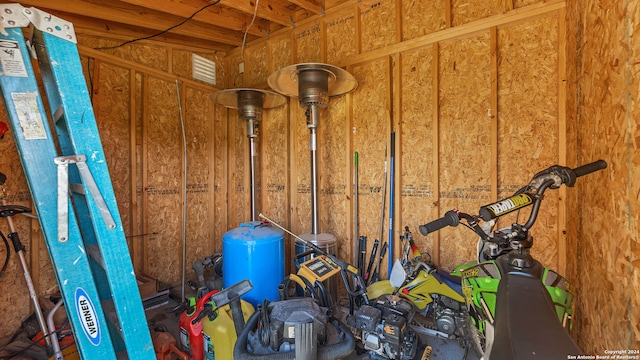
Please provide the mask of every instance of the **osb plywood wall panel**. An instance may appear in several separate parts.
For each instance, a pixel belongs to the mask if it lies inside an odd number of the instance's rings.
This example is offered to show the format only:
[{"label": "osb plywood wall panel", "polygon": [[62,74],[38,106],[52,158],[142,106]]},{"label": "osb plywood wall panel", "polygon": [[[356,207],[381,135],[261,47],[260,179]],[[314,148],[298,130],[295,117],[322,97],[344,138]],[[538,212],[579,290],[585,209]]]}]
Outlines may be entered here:
[{"label": "osb plywood wall panel", "polygon": [[638,130],[638,82],[637,78],[640,44],[633,34],[639,21],[638,4],[634,2],[599,1],[573,2],[568,7],[577,9],[579,29],[578,98],[579,159],[585,163],[602,157],[608,161],[608,169],[592,175],[579,185],[582,218],[578,248],[579,289],[578,306],[582,311],[577,324],[578,341],[588,353],[599,354],[605,349],[640,349],[640,306],[638,299],[640,265],[638,240],[639,203],[638,192],[639,161],[637,144]]},{"label": "osb plywood wall panel", "polygon": [[229,110],[229,118],[228,128],[229,134],[227,146],[229,147],[229,169],[227,179],[229,190],[229,211],[228,218],[229,224],[232,228],[240,224],[251,220],[250,211],[250,184],[249,151],[249,144],[246,129],[246,122],[239,119],[237,110]]},{"label": "osb plywood wall panel", "polygon": [[[323,226],[320,231],[334,235],[337,239],[338,244],[349,243],[352,237],[350,233],[350,212],[348,207],[349,191],[351,182],[349,167],[344,166],[345,162],[349,155],[348,144],[348,124],[346,100],[344,96],[332,98],[321,122],[318,139],[319,157],[319,184],[322,201],[320,205],[320,222]],[[338,255],[346,259],[348,255],[344,246],[338,246]]]},{"label": "osb plywood wall panel", "polygon": [[268,69],[268,73],[267,77],[276,71],[288,65],[292,64],[292,51],[293,49],[291,37],[286,34],[285,35],[272,38],[267,44],[269,57]]},{"label": "osb plywood wall panel", "polygon": [[464,0],[450,0],[452,17],[451,21],[453,26],[459,26],[473,21],[479,19],[506,12],[511,6],[511,0],[492,0],[488,1],[472,2]]},{"label": "osb plywood wall panel", "polygon": [[[353,151],[358,153],[359,158],[358,171],[358,232],[360,236],[368,236],[367,246],[369,254],[374,240],[379,237],[379,225],[384,169],[385,147],[390,157],[391,150],[388,146],[391,131],[390,116],[390,100],[387,96],[392,85],[390,81],[390,59],[386,58],[356,66],[350,69],[358,82],[358,89],[352,94],[354,107],[360,110],[353,112],[351,141]],[[352,241],[358,241],[352,237]]]},{"label": "osb plywood wall panel", "polygon": [[[440,63],[439,118],[440,206],[441,212],[456,208],[469,213],[476,213],[480,206],[490,201],[490,169],[486,160],[470,161],[464,154],[490,154],[491,136],[486,117],[487,111],[491,106],[490,59],[490,37],[488,33],[446,43],[440,45]],[[475,255],[475,237],[463,228],[442,230],[441,251],[441,265],[450,268],[466,260],[473,259]]]},{"label": "osb plywood wall panel", "polygon": [[321,47],[318,45],[321,43],[320,36],[320,23],[314,23],[296,30],[295,33],[295,39],[297,60],[299,63],[314,62],[320,62],[321,56]]},{"label": "osb plywood wall panel", "polygon": [[213,146],[209,141],[213,136],[214,129],[213,124],[214,107],[209,100],[210,93],[193,88],[187,87],[182,90],[181,97],[184,101],[183,113],[187,146],[187,202],[186,225],[189,230],[186,234],[186,259],[187,269],[198,258],[203,259],[212,254],[214,245],[211,202],[212,198],[212,189],[211,164],[210,157],[213,151]]},{"label": "osb plywood wall panel", "polygon": [[[181,278],[182,268],[181,254],[182,249],[183,159],[183,150],[181,141],[175,141],[182,138],[177,96],[175,83],[153,77],[147,77],[145,87],[147,99],[145,108],[147,112],[144,124],[145,133],[143,138],[146,152],[145,167],[145,205],[147,233],[158,233],[158,235],[147,238],[145,249],[146,270],[148,274],[162,281],[170,282]],[[155,98],[163,101],[154,102]]]},{"label": "osb plywood wall panel", "polygon": [[253,87],[258,86],[265,81],[266,77],[269,75],[267,71],[266,52],[266,43],[264,42],[261,44],[257,44],[246,49],[244,53],[245,63],[245,69],[246,73],[244,79],[247,87]]},{"label": "osb plywood wall panel", "polygon": [[369,0],[358,3],[359,8],[361,51],[363,53],[378,49],[392,44],[396,42],[396,36],[397,32],[396,25],[396,6],[394,1],[383,1]]},{"label": "osb plywood wall panel", "polygon": [[228,135],[226,130],[227,128],[227,109],[221,106],[215,106],[213,117],[210,121],[213,130],[212,145],[211,151],[208,155],[210,161],[213,161],[213,175],[212,173],[213,189],[209,189],[213,192],[213,218],[209,225],[213,227],[213,251],[217,252],[221,252],[222,248],[220,239],[228,229],[228,224],[227,207],[229,190],[227,176]]},{"label": "osb plywood wall panel", "polygon": [[130,87],[130,80],[131,70],[105,63],[100,63],[93,91],[93,98],[94,104],[101,104],[93,107],[96,114],[96,119],[108,119],[108,121],[97,121],[99,134],[102,141],[106,160],[110,169],[118,169],[117,177],[112,175],[112,184],[114,191],[117,195],[117,203],[125,233],[129,238],[129,242],[139,240],[133,238],[132,226],[130,213],[132,196],[131,191],[131,153],[127,151],[130,147]]},{"label": "osb plywood wall panel", "polygon": [[[637,195],[630,205],[631,221],[629,221],[631,234],[630,249],[630,257],[627,267],[631,275],[631,288],[636,290],[635,295],[631,295],[631,302],[632,310],[630,315],[631,333],[631,338],[634,339],[630,347],[636,349],[640,348],[640,298],[637,294],[637,289],[640,289],[640,199]],[[640,119],[640,107],[638,106],[640,98],[639,88],[637,78],[628,79],[634,83],[628,87],[629,95],[629,99],[633,99],[631,111],[627,116],[627,123],[635,129],[634,134],[638,134],[638,123],[637,119]],[[627,38],[631,45],[631,53],[630,57],[634,60],[629,61],[630,71],[626,74],[637,74],[640,70],[640,41],[637,37]],[[637,179],[640,175],[640,157],[638,153],[638,147],[637,143],[629,142],[630,152],[629,159],[630,157],[632,179]],[[636,2],[628,4],[628,10],[627,15],[630,19],[629,24],[638,24],[640,21],[640,4]],[[631,194],[640,194],[640,185],[636,180],[629,183]]]},{"label": "osb plywood wall panel", "polygon": [[447,24],[445,7],[448,5],[448,1],[441,0],[437,1],[402,0],[402,40],[408,40],[441,30],[446,28]]},{"label": "osb plywood wall panel", "polygon": [[[498,122],[498,198],[504,198],[509,196],[526,184],[536,172],[559,163],[558,142],[558,71],[558,19],[554,17],[547,17],[510,27],[500,28],[497,33],[498,53],[497,64],[499,117]],[[548,191],[536,223],[532,230],[535,240],[532,254],[543,260],[544,265],[558,269],[557,218],[559,191]],[[515,219],[514,215],[500,220],[498,227],[509,226]],[[529,212],[524,210],[520,216],[523,221]],[[489,118],[483,117],[482,122],[489,123]]]},{"label": "osb plywood wall panel", "polygon": [[326,24],[327,62],[333,64],[340,63],[354,55],[356,51],[355,17],[353,8],[348,8],[347,10],[326,18]]},{"label": "osb plywood wall panel", "polygon": [[292,99],[291,105],[292,114],[289,119],[289,124],[291,131],[292,143],[291,163],[292,170],[291,174],[292,198],[292,231],[298,234],[311,232],[312,207],[311,206],[311,183],[310,150],[310,131],[306,124],[306,119],[304,115],[305,110],[299,107],[297,99]]},{"label": "osb plywood wall panel", "polygon": [[[263,119],[260,125],[259,136],[261,140],[261,146],[259,154],[261,158],[261,166],[257,175],[262,179],[262,192],[261,201],[257,210],[280,224],[286,224],[287,218],[289,185],[288,180],[284,175],[289,173],[288,155],[289,151],[289,134],[288,119],[289,105],[285,105],[278,108],[266,110],[263,114]],[[298,107],[297,102],[291,102],[292,106]]]},{"label": "osb plywood wall panel", "polygon": [[169,56],[170,50],[165,47],[154,46],[144,42],[136,44],[136,46],[122,46],[123,41],[105,38],[82,34],[78,34],[78,43],[97,50],[100,50],[123,59],[129,60],[148,67],[163,71],[168,72],[170,60]]},{"label": "osb plywood wall panel", "polygon": [[401,140],[398,145],[400,157],[400,165],[397,169],[399,174],[401,207],[400,208],[402,222],[399,226],[408,226],[414,234],[414,239],[422,252],[434,254],[433,243],[423,236],[419,236],[417,225],[425,223],[440,216],[434,204],[434,152],[438,150],[434,148],[434,128],[433,123],[434,109],[432,100],[435,92],[433,86],[434,46],[430,46],[400,54],[400,92],[401,102],[399,135]]}]

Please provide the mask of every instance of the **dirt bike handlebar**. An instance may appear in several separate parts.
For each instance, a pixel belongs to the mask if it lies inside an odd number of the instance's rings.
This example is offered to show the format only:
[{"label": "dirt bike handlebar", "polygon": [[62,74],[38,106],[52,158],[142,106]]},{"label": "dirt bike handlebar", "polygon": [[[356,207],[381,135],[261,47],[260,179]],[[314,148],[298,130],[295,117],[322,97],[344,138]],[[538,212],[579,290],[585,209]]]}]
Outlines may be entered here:
[{"label": "dirt bike handlebar", "polygon": [[[536,174],[533,178],[529,185],[517,191],[514,195],[500,201],[482,206],[479,211],[479,217],[486,221],[497,218],[504,215],[533,204],[534,206],[529,219],[525,225],[526,228],[531,227],[535,221],[540,205],[541,196],[547,188],[557,189],[563,184],[570,187],[574,185],[577,178],[606,168],[608,164],[603,160],[599,160],[580,166],[574,169],[557,165],[552,166]],[[458,225],[461,217],[469,220],[475,221],[475,217],[455,210],[451,210],[446,212],[443,217],[419,226],[420,233],[425,236],[448,226],[454,227]]]},{"label": "dirt bike handlebar", "polygon": [[448,210],[442,218],[437,219],[425,224],[419,226],[419,230],[421,234],[425,236],[429,234],[439,230],[445,227],[450,226],[454,227],[459,224],[460,218],[457,212],[453,210]]}]

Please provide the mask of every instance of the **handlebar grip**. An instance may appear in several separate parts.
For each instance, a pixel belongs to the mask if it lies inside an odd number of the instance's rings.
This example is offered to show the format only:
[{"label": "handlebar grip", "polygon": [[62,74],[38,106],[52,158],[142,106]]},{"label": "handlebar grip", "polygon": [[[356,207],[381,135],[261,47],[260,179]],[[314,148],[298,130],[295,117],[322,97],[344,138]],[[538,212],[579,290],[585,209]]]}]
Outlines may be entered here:
[{"label": "handlebar grip", "polygon": [[586,175],[599,170],[606,169],[607,165],[606,161],[602,160],[597,160],[597,161],[577,167],[577,168],[573,169],[573,173],[574,172],[576,177],[578,177]]},{"label": "handlebar grip", "polygon": [[439,230],[447,226],[451,226],[454,227],[458,225],[460,220],[458,214],[452,210],[448,210],[442,218],[437,219],[426,224],[420,225],[419,228],[420,233],[425,236],[429,234]]}]

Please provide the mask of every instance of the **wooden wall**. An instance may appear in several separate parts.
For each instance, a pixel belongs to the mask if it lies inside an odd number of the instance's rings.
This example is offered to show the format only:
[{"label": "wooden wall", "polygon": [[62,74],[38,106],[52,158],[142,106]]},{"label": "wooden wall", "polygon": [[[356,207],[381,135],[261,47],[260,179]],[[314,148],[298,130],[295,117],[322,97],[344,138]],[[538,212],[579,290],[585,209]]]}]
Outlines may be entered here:
[{"label": "wooden wall", "polygon": [[[567,276],[577,290],[574,336],[587,353],[600,354],[606,349],[638,348],[640,302],[635,294],[640,287],[638,253],[638,185],[631,181],[637,173],[636,128],[638,87],[632,75],[637,73],[637,40],[629,35],[637,22],[638,7],[634,2],[559,0],[491,0],[386,1],[354,0],[295,26],[293,31],[280,31],[229,54],[199,53],[216,61],[220,88],[249,87],[267,88],[267,77],[282,67],[301,62],[324,62],[345,68],[358,79],[359,87],[348,95],[332,98],[319,124],[320,230],[337,236],[339,257],[351,261],[354,236],[354,152],[359,152],[358,233],[368,237],[370,246],[379,235],[384,163],[388,157],[391,131],[396,137],[395,167],[394,242],[405,225],[411,228],[418,246],[446,269],[474,257],[476,238],[460,227],[424,237],[416,228],[454,207],[473,213],[483,204],[506,195],[525,184],[534,172],[554,164],[574,166],[604,157],[611,165],[607,170],[580,180],[576,188],[549,193],[534,231],[534,256]],[[193,260],[220,251],[223,233],[250,219],[248,145],[244,123],[238,120],[237,112],[213,105],[208,96],[217,89],[189,80],[191,49],[173,48],[147,41],[107,50],[120,41],[80,35],[81,53],[101,132],[136,270],[168,282],[180,281],[183,225],[182,207],[185,159],[187,192],[187,273]],[[296,98],[284,106],[265,111],[258,133],[258,210],[298,234],[311,231],[309,132]],[[12,334],[28,313],[28,298],[16,257],[0,285],[0,316],[8,319],[0,336]],[[55,281],[37,222],[20,219],[39,293],[55,290]],[[29,206],[30,198],[10,135],[0,142],[0,170],[10,177],[10,201]],[[389,190],[387,186],[382,238],[387,241],[389,228]],[[187,145],[185,158],[179,110],[183,112]],[[287,254],[292,251],[291,239],[287,239]]]},{"label": "wooden wall", "polygon": [[[565,58],[564,1],[484,2],[472,5],[468,2],[361,1],[335,7],[329,14],[296,25],[294,30],[271,34],[269,39],[253,43],[229,55],[231,78],[238,79],[234,85],[262,87],[270,74],[287,65],[302,62],[325,62],[346,68],[359,81],[358,89],[345,96],[332,98],[328,108],[322,115],[319,127],[320,179],[320,230],[337,236],[340,256],[352,260],[354,217],[353,195],[354,153],[359,153],[358,223],[359,233],[368,237],[370,246],[379,235],[384,163],[390,148],[390,133],[394,130],[396,138],[395,169],[394,240],[397,245],[399,232],[407,225],[412,229],[419,245],[445,267],[451,267],[474,256],[475,239],[463,230],[455,229],[424,237],[417,233],[417,227],[454,207],[474,212],[480,205],[510,193],[525,183],[534,171],[556,163],[566,164],[568,156],[565,142],[571,129],[566,127]],[[304,111],[292,97],[288,112],[279,110],[263,122],[262,131],[268,131],[276,117],[289,114],[289,140],[286,146],[266,149],[263,138],[261,157],[279,157],[279,162],[263,163],[262,171],[288,171],[289,175],[284,191],[290,198],[290,212],[281,212],[281,203],[263,197],[259,205],[265,214],[278,211],[276,217],[297,234],[310,231],[309,133],[304,120]],[[560,196],[551,196],[539,221],[540,227],[551,230],[538,233],[535,252],[550,266],[566,272],[565,203]],[[387,189],[383,241],[388,239],[389,193]],[[237,73],[240,62],[245,64],[245,74]]]},{"label": "wooden wall", "polygon": [[577,100],[578,158],[582,161],[604,156],[610,167],[579,186],[580,200],[580,235],[577,242],[578,270],[577,287],[579,296],[577,306],[580,312],[577,325],[580,343],[589,353],[600,353],[605,349],[640,349],[640,244],[639,233],[640,201],[639,195],[640,160],[637,141],[640,112],[638,105],[638,80],[640,44],[635,32],[640,22],[640,4],[636,1],[572,1],[567,2],[573,16],[570,22],[578,35],[576,46],[578,83]]}]

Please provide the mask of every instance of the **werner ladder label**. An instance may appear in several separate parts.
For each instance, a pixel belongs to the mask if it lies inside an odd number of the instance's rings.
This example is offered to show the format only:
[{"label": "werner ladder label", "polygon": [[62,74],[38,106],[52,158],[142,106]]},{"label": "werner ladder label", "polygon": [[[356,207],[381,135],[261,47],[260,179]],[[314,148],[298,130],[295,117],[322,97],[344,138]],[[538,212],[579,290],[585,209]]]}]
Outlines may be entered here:
[{"label": "werner ladder label", "polygon": [[[93,110],[83,74],[72,24],[33,8],[24,8],[18,4],[0,4],[3,19],[0,28],[0,85],[11,128],[62,295],[65,303],[80,355],[85,359],[121,359],[124,352],[129,359],[154,359],[155,355],[130,256]],[[33,22],[32,44],[37,56],[42,82],[45,88],[50,112],[55,117],[49,122],[38,87],[28,48],[21,28]]]}]

